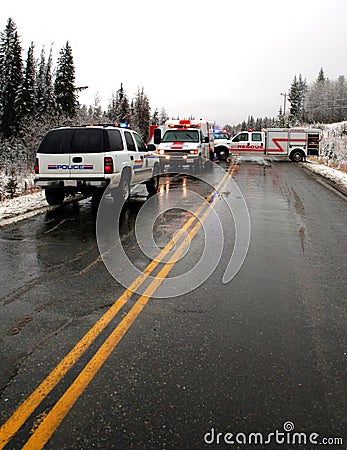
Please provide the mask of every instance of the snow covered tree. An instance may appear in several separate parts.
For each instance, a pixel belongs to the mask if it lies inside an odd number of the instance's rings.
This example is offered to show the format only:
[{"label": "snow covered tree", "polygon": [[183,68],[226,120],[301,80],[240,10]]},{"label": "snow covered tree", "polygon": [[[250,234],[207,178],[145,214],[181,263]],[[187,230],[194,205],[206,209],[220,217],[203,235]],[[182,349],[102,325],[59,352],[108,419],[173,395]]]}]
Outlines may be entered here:
[{"label": "snow covered tree", "polygon": [[157,109],[156,108],[151,118],[151,125],[159,125],[159,113]]},{"label": "snow covered tree", "polygon": [[276,126],[282,128],[286,127],[285,126],[285,117],[283,113],[282,107],[280,105],[279,111],[276,122]]},{"label": "snow covered tree", "polygon": [[253,116],[249,116],[248,118],[247,125],[247,129],[249,128],[254,129],[255,127],[255,121]]},{"label": "snow covered tree", "polygon": [[92,114],[93,121],[97,123],[102,122],[103,117],[103,113],[100,100],[98,93],[97,93],[94,98],[94,104],[92,108]]},{"label": "snow covered tree", "polygon": [[122,82],[120,88],[117,92],[116,101],[116,122],[119,123],[125,122],[129,123],[131,118],[130,106],[126,92],[124,90]]},{"label": "snow covered tree", "polygon": [[159,125],[161,125],[165,124],[166,121],[169,120],[169,117],[166,112],[165,108],[162,108],[159,115]]},{"label": "snow covered tree", "polygon": [[34,56],[34,46],[33,41],[28,50],[25,68],[24,71],[24,78],[23,85],[21,91],[21,99],[23,114],[22,112],[23,117],[27,117],[33,115],[35,109],[36,95],[36,64]]},{"label": "snow covered tree", "polygon": [[18,180],[17,176],[16,169],[13,165],[10,170],[10,173],[7,184],[5,186],[6,194],[11,198],[13,198],[15,194],[18,187]]},{"label": "snow covered tree", "polygon": [[138,89],[133,103],[132,122],[132,128],[139,132],[145,142],[147,142],[149,137],[150,113],[150,107],[148,98],[144,91],[143,87]]},{"label": "snow covered tree", "polygon": [[108,107],[107,117],[111,120],[110,121],[118,123],[127,122],[129,123],[131,119],[131,110],[128,98],[123,86],[122,82],[119,90],[117,90],[116,95],[113,94]]},{"label": "snow covered tree", "polygon": [[23,83],[23,75],[22,50],[19,39],[16,26],[12,19],[9,18],[4,32],[1,33],[0,44],[0,123],[1,131],[4,137],[10,137],[16,134],[20,126],[21,113],[21,109],[18,102],[20,89]]},{"label": "snow covered tree", "polygon": [[57,114],[57,109],[53,83],[52,54],[52,47],[51,47],[48,59],[46,64],[45,51],[43,47],[41,54],[39,66],[37,74],[36,86],[36,112],[37,116],[42,118],[45,115],[53,116]]},{"label": "snow covered tree", "polygon": [[298,125],[304,122],[306,117],[305,106],[305,98],[307,90],[307,85],[306,80],[302,79],[301,73],[298,78],[295,76],[289,91],[288,100],[291,104],[290,109],[290,113],[289,117],[290,121],[293,125]]},{"label": "snow covered tree", "polygon": [[45,56],[45,52],[44,48],[42,48],[40,58],[36,80],[36,110],[38,114],[39,115],[44,114],[45,104],[45,93],[46,89],[45,82],[45,75],[46,67]]},{"label": "snow covered tree", "polygon": [[344,75],[340,75],[342,76],[339,76],[336,82],[336,88],[335,86],[336,94],[336,116],[334,121],[339,122],[346,120],[347,120],[347,83]]},{"label": "snow covered tree", "polygon": [[74,83],[75,81],[75,70],[71,48],[67,40],[66,46],[61,49],[59,58],[58,59],[57,68],[54,85],[54,91],[58,112],[69,117],[73,117],[76,113],[77,107],[78,105],[76,91]]},{"label": "snow covered tree", "polygon": [[116,116],[116,96],[113,92],[112,95],[112,96],[109,102],[106,115],[110,122],[116,122],[115,118]]},{"label": "snow covered tree", "polygon": [[261,130],[263,127],[263,122],[262,118],[257,118],[255,122],[255,130]]},{"label": "snow covered tree", "polygon": [[322,67],[319,72],[318,76],[316,80],[310,87],[307,100],[308,118],[309,122],[313,123],[318,122],[324,122],[324,118],[326,115],[326,78]]},{"label": "snow covered tree", "polygon": [[44,105],[44,112],[52,115],[56,113],[56,108],[57,108],[55,95],[54,91],[53,80],[53,71],[52,50],[52,46],[51,46],[49,55],[47,63],[45,67],[44,76],[44,84],[45,88],[44,97],[45,100]]}]

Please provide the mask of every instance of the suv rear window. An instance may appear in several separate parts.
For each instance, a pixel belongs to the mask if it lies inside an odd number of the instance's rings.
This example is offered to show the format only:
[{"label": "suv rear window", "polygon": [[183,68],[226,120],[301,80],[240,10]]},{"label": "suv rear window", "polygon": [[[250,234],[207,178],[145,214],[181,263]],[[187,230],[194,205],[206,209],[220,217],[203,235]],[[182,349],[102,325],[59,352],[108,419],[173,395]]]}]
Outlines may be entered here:
[{"label": "suv rear window", "polygon": [[99,153],[104,152],[104,129],[77,129],[62,129],[52,130],[48,132],[39,146],[38,153],[51,154],[76,153]]},{"label": "suv rear window", "polygon": [[71,141],[74,130],[72,129],[63,129],[59,130],[53,130],[48,132],[43,139],[38,149],[38,153],[51,154],[61,154],[70,152]]},{"label": "suv rear window", "polygon": [[76,129],[73,136],[72,140],[70,153],[97,153],[104,152],[104,130],[100,129]]}]

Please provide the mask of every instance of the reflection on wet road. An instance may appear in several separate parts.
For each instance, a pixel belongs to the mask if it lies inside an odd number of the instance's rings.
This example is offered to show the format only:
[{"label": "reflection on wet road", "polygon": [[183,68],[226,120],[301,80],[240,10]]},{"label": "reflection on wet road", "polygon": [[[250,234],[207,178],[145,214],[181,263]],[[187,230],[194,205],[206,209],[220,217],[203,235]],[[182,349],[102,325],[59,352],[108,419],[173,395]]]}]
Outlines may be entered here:
[{"label": "reflection on wet road", "polygon": [[[293,163],[260,156],[243,156],[218,164],[225,174],[232,167],[233,177],[246,201],[251,222],[251,238],[247,256],[238,274],[228,283],[223,283],[223,275],[235,245],[235,226],[226,205],[226,197],[237,203],[239,194],[224,186],[209,199],[211,187],[192,175],[167,174],[162,177],[158,195],[150,202],[142,185],[134,191],[120,218],[120,237],[126,253],[138,268],[145,269],[152,262],[140,250],[148,244],[145,236],[135,236],[137,219],[146,203],[148,220],[153,222],[153,238],[159,250],[164,249],[175,233],[192,219],[193,215],[186,207],[198,207],[198,198],[209,200],[216,210],[223,229],[224,243],[219,263],[211,276],[188,294],[163,298],[148,298],[141,303],[141,296],[127,292],[107,271],[100,256],[96,239],[96,218],[88,200],[54,209],[46,214],[0,229],[1,271],[1,363],[0,371],[1,401],[0,416],[4,423],[22,403],[107,314],[108,320],[76,357],[70,369],[60,369],[36,406],[26,410],[20,425],[15,425],[7,448],[21,448],[54,414],[53,405],[69,404],[69,388],[96,366],[102,348],[122,326],[126,331],[87,384],[48,440],[45,448],[204,448],[204,436],[213,429],[222,433],[266,433],[282,430],[285,422],[292,421],[297,432],[318,433],[320,437],[343,436],[342,424],[346,414],[345,340],[346,244],[346,202]],[[216,223],[210,217],[192,239],[189,251],[178,263],[171,266],[168,278],[182,275],[196,265],[204,251],[204,238],[208,235],[216,252],[221,236],[216,231]],[[217,181],[217,171],[210,171],[211,185]],[[155,275],[164,264],[152,270]]]}]

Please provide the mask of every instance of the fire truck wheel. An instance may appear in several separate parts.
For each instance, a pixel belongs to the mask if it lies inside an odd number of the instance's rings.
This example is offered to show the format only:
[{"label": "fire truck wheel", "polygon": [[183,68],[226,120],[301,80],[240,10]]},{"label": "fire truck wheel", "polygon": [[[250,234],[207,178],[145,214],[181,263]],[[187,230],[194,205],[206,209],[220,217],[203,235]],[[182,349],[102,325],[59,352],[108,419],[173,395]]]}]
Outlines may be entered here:
[{"label": "fire truck wheel", "polygon": [[293,150],[290,155],[290,159],[294,162],[302,162],[304,159],[305,154],[300,150]]}]

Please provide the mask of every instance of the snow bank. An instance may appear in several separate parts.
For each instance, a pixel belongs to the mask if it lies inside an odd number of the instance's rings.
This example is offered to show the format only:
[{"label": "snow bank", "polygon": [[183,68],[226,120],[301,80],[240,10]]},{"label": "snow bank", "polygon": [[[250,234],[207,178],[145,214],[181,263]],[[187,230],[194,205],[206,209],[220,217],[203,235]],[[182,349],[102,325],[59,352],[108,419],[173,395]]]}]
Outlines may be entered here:
[{"label": "snow bank", "polygon": [[27,218],[32,217],[41,213],[45,210],[49,208],[45,199],[44,193],[43,191],[39,191],[33,193],[19,196],[12,199],[6,199],[0,203],[0,226],[4,226],[11,223]]},{"label": "snow bank", "polygon": [[347,195],[347,174],[335,168],[322,164],[312,161],[306,161],[305,167],[311,171],[325,178],[335,185],[337,189]]}]

